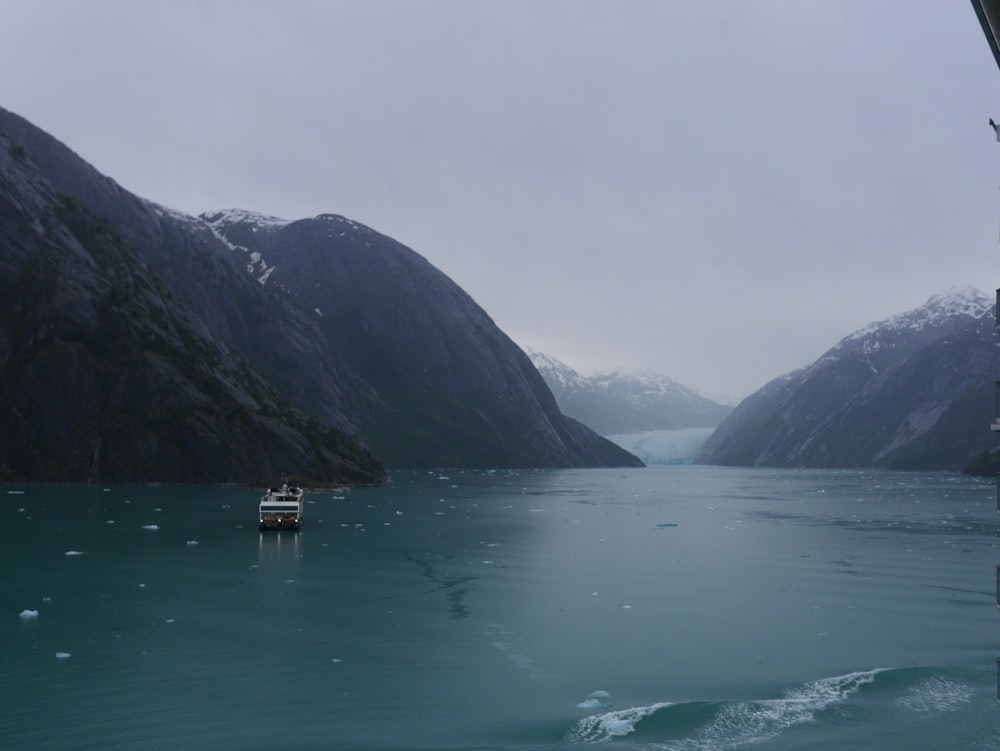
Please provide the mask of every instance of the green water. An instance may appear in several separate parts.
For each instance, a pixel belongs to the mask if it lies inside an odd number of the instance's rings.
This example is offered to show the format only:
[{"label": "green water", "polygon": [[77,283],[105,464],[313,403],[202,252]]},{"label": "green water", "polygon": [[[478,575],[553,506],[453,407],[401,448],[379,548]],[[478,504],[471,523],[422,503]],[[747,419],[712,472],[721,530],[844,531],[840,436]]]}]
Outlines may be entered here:
[{"label": "green water", "polygon": [[997,516],[993,483],[945,474],[752,470],[666,465],[638,470],[394,473],[391,487],[308,494],[303,530],[261,533],[256,529],[257,492],[231,488],[11,488],[0,490],[0,562],[7,573],[0,587],[0,749],[563,749],[596,742],[607,748],[676,749],[996,748],[1000,741],[995,658],[1000,652],[1000,615],[996,608]]}]

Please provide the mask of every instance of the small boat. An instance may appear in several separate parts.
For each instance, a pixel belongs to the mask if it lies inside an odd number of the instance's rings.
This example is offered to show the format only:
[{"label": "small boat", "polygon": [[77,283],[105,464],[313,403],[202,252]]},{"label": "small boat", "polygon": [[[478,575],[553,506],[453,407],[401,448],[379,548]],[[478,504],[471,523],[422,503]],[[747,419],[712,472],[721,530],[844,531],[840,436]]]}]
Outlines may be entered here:
[{"label": "small boat", "polygon": [[270,488],[261,498],[259,506],[259,529],[300,529],[303,510],[303,492],[302,488],[285,483],[279,488]]}]

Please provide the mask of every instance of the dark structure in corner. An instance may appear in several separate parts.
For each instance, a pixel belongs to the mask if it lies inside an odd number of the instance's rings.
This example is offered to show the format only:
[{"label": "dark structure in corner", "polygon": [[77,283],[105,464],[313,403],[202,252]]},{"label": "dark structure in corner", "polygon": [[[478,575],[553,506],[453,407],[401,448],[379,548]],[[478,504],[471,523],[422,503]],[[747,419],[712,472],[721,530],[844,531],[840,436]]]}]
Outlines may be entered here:
[{"label": "dark structure in corner", "polygon": [[[1000,0],[971,0],[977,16],[997,64],[1000,69],[1000,42],[997,37],[1000,32]],[[996,413],[990,429],[996,432],[1000,432],[1000,379],[996,387]],[[997,698],[1000,702],[1000,657],[997,657]],[[994,129],[998,142],[1000,142],[1000,126],[991,117],[988,122]],[[1000,564],[997,564],[997,604],[1000,608]],[[997,327],[1000,331],[1000,288],[997,292],[998,311],[997,309]],[[997,508],[1000,513],[1000,475],[997,477]]]}]

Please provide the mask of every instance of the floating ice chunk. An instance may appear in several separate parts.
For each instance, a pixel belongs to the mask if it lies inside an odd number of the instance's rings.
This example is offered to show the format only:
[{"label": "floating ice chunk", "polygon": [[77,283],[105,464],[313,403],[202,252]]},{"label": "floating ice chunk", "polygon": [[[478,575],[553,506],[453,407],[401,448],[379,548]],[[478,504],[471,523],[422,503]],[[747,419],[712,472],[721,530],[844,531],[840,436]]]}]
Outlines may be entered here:
[{"label": "floating ice chunk", "polygon": [[159,526],[155,524],[154,524],[143,525],[142,529],[147,530],[154,531],[159,530]]},{"label": "floating ice chunk", "polygon": [[196,546],[200,543],[196,540],[187,540],[186,543],[187,546]]},{"label": "floating ice chunk", "polygon": [[146,584],[144,583],[140,583],[139,586],[140,589],[144,589],[146,586]]},{"label": "floating ice chunk", "polygon": [[116,522],[112,519],[110,519],[106,521],[106,524],[111,525],[112,525]]},{"label": "floating ice chunk", "polygon": [[39,612],[35,610],[26,609],[20,612],[19,617],[23,620],[32,620],[38,618]]},{"label": "floating ice chunk", "polygon": [[626,604],[621,606],[621,609],[632,609],[632,605]]},{"label": "floating ice chunk", "polygon": [[67,556],[80,556],[86,554],[82,551],[70,550],[65,552],[66,557]]},{"label": "floating ice chunk", "polygon": [[65,652],[60,651],[55,653],[55,657],[58,659],[63,660],[67,659],[71,657],[71,653]]},{"label": "floating ice chunk", "polygon": [[17,510],[18,513],[22,513],[26,511],[26,507],[22,507],[18,509]]},{"label": "floating ice chunk", "polygon": [[14,495],[24,495],[26,491],[20,490],[9,490],[8,489],[7,494]]},{"label": "floating ice chunk", "polygon": [[577,705],[578,708],[591,710],[594,709],[608,709],[611,705],[611,700],[610,695],[607,691],[601,690],[596,690],[584,701]]}]

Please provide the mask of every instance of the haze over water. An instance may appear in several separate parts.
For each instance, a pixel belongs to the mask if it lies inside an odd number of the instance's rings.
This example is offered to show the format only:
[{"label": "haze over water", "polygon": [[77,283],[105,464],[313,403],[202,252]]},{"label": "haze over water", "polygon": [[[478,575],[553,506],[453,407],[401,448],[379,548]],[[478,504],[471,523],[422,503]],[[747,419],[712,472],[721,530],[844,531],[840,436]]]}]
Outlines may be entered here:
[{"label": "haze over water", "polygon": [[232,488],[13,488],[1,495],[0,558],[8,574],[0,585],[0,749],[565,749],[595,742],[612,749],[995,748],[1000,740],[995,657],[1000,651],[1000,613],[996,612],[997,516],[993,482],[945,474],[659,466],[636,470],[394,472],[391,487],[308,494],[303,531],[260,534],[256,528],[257,492]]}]

